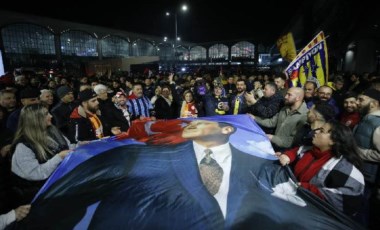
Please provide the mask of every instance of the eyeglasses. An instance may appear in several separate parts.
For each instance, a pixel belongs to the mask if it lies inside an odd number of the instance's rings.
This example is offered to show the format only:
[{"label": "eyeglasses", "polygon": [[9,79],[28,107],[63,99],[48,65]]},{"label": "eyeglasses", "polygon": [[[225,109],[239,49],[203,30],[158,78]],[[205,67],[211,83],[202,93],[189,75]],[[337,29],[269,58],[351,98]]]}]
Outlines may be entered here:
[{"label": "eyeglasses", "polygon": [[319,133],[330,134],[331,133],[331,129],[326,131],[323,129],[323,127],[315,129],[312,131],[315,133]]}]

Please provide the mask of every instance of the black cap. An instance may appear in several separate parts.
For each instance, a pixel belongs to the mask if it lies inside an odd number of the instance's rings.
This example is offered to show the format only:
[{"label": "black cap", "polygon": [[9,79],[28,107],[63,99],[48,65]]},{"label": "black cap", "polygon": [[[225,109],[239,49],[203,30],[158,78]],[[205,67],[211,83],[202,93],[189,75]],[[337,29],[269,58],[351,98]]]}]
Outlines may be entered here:
[{"label": "black cap", "polygon": [[371,88],[366,90],[361,94],[367,96],[371,98],[380,102],[380,91],[373,88]]},{"label": "black cap", "polygon": [[90,89],[85,89],[87,90],[84,90],[80,92],[79,91],[78,98],[80,101],[81,102],[87,101],[95,97],[97,97],[97,95],[94,91]]},{"label": "black cap", "polygon": [[314,104],[314,109],[323,116],[324,120],[327,121],[331,120],[335,118],[335,112],[333,107],[329,104],[326,102],[322,101]]},{"label": "black cap", "polygon": [[357,93],[352,91],[349,91],[343,95],[343,100],[345,100],[349,98],[353,98],[351,97],[356,98],[357,97]]}]

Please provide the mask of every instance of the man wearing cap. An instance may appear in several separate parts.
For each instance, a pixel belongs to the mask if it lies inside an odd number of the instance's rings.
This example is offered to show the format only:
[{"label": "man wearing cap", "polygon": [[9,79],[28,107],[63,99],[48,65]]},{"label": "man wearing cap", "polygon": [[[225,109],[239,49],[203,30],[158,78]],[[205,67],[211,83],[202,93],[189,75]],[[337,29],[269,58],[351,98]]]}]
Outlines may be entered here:
[{"label": "man wearing cap", "polygon": [[316,130],[320,129],[325,123],[333,119],[334,119],[335,113],[334,108],[326,102],[320,101],[313,105],[307,113],[307,122],[296,134],[293,141],[293,146],[296,147],[301,146],[305,146],[302,150],[306,151],[306,146],[310,148],[313,146],[312,141]]},{"label": "man wearing cap", "polygon": [[359,112],[362,116],[362,119],[354,129],[354,136],[359,148],[361,156],[365,161],[363,165],[362,171],[365,178],[365,207],[363,207],[364,213],[360,213],[363,219],[361,220],[364,225],[368,224],[368,211],[370,210],[369,205],[370,204],[369,199],[374,195],[379,182],[379,178],[378,174],[380,158],[380,91],[372,88],[366,90],[361,94],[359,95],[357,100]]},{"label": "man wearing cap", "polygon": [[70,116],[69,125],[69,132],[68,136],[69,140],[73,143],[77,143],[80,141],[89,141],[102,138],[105,136],[103,131],[104,127],[100,116],[99,103],[97,99],[97,95],[93,90],[87,89],[82,91],[78,94],[80,105],[73,110]]},{"label": "man wearing cap", "polygon": [[20,92],[20,98],[22,106],[22,107],[12,112],[9,116],[7,120],[7,124],[6,125],[8,129],[15,133],[17,129],[19,117],[20,115],[21,109],[25,106],[33,104],[39,103],[39,98],[40,92],[38,89],[29,87],[24,89]]},{"label": "man wearing cap", "polygon": [[62,86],[58,88],[56,92],[58,97],[60,98],[60,102],[51,110],[51,114],[53,115],[54,122],[57,128],[59,128],[62,133],[66,136],[68,136],[68,129],[70,117],[71,112],[72,112],[77,105],[78,104],[74,102],[74,96],[73,92],[71,88],[67,86]]}]

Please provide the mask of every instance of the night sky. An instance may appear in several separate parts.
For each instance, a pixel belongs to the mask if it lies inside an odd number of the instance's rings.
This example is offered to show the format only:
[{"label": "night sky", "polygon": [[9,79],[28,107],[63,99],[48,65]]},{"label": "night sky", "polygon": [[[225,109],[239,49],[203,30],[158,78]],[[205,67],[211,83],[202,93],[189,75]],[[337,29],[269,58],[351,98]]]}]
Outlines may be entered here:
[{"label": "night sky", "polygon": [[[0,8],[4,10],[10,10],[34,15],[43,16],[88,24],[95,25],[158,36],[173,38],[175,33],[174,28],[174,16],[166,17],[164,13],[168,10],[174,12],[177,8],[178,35],[183,40],[197,43],[215,41],[222,41],[238,39],[254,39],[265,43],[269,43],[273,44],[278,36],[284,32],[292,16],[299,8],[301,0],[291,0],[283,1],[273,0],[251,1],[227,1],[227,4],[221,1],[202,1],[198,0],[188,1],[149,1],[141,0],[132,2],[128,1],[122,4],[130,7],[122,7],[118,1],[112,0],[107,0],[101,5],[96,5],[94,1],[87,8],[78,8],[78,1],[68,1],[52,2],[49,10],[43,10],[50,6],[46,6],[42,7],[36,0],[32,3],[8,2],[6,6],[1,6]],[[179,10],[182,3],[186,3],[189,9],[185,14]]]}]

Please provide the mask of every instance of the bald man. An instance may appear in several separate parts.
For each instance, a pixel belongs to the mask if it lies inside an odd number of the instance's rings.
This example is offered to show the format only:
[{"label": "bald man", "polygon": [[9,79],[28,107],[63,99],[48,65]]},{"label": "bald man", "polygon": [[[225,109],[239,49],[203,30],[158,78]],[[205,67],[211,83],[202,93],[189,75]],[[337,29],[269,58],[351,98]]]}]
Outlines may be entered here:
[{"label": "bald man", "polygon": [[293,144],[293,140],[298,130],[306,123],[308,110],[306,105],[304,101],[304,91],[302,88],[294,87],[287,90],[285,97],[285,105],[276,115],[271,118],[264,119],[259,117],[254,117],[257,123],[261,126],[269,128],[275,128],[275,135],[267,134],[267,135],[273,146],[276,151],[282,151],[291,148]]}]

